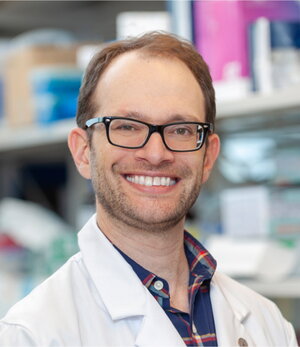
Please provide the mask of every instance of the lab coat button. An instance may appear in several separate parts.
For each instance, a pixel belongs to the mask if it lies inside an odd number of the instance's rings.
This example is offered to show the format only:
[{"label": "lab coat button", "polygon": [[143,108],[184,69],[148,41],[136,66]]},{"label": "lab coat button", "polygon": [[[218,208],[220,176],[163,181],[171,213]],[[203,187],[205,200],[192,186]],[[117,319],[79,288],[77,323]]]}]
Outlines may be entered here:
[{"label": "lab coat button", "polygon": [[247,341],[243,338],[239,338],[238,341],[238,345],[242,347],[243,346],[247,347],[248,345]]},{"label": "lab coat button", "polygon": [[157,280],[154,284],[154,288],[157,290],[159,290],[163,289],[164,284],[163,283],[161,280]]}]

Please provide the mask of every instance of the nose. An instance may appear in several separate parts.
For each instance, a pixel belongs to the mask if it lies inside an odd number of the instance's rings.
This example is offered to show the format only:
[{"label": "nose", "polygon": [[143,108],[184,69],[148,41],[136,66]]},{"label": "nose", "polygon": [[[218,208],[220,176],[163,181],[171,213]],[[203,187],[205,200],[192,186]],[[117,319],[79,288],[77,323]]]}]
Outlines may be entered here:
[{"label": "nose", "polygon": [[139,149],[137,149],[135,154],[137,159],[139,160],[143,160],[147,161],[153,165],[157,166],[164,162],[172,162],[174,159],[174,152],[168,150],[163,142],[161,135],[157,132],[153,132],[155,133],[152,133],[148,141],[145,145],[145,146]]}]

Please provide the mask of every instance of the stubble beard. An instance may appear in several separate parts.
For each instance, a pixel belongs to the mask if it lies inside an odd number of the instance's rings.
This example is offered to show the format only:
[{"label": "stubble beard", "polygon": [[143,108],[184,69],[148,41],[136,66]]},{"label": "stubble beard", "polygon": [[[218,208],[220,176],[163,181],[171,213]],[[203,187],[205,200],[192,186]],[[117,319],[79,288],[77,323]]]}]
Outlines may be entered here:
[{"label": "stubble beard", "polygon": [[[195,202],[200,192],[201,184],[202,172],[195,178],[190,187],[185,187],[181,193],[176,205],[172,206],[172,210],[164,211],[163,217],[156,200],[150,201],[148,206],[151,207],[153,212],[150,214],[146,212],[147,207],[133,206],[130,200],[122,190],[121,181],[116,180],[117,184],[113,185],[107,176],[104,169],[97,162],[96,156],[93,152],[91,156],[92,174],[92,182],[97,201],[102,207],[108,215],[118,223],[137,229],[152,233],[162,232],[166,232],[181,222],[189,210]],[[180,176],[185,178],[192,177],[192,171],[188,168],[182,168]],[[117,166],[112,166],[113,177],[117,177],[119,171]]]}]

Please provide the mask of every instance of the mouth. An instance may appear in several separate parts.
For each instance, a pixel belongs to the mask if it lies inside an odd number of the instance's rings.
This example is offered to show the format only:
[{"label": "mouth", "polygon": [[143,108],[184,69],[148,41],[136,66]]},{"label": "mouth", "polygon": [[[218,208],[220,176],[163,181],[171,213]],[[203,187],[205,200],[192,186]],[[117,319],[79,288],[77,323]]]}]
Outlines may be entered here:
[{"label": "mouth", "polygon": [[130,182],[136,184],[149,187],[154,186],[163,186],[167,187],[175,185],[178,181],[178,179],[177,178],[165,176],[165,177],[158,176],[154,176],[134,175],[124,175],[125,179]]}]

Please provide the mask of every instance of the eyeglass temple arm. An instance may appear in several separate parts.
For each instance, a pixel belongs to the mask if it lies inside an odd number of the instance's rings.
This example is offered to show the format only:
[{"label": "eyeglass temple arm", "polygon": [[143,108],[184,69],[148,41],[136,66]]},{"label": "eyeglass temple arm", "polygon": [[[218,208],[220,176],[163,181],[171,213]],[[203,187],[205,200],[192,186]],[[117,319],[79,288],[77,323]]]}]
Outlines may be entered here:
[{"label": "eyeglass temple arm", "polygon": [[212,134],[214,131],[214,125],[212,123],[208,123],[208,129]]},{"label": "eyeglass temple arm", "polygon": [[104,118],[106,117],[95,117],[97,118],[92,118],[86,121],[85,126],[85,128],[88,128],[94,125],[95,124],[104,122]]}]

